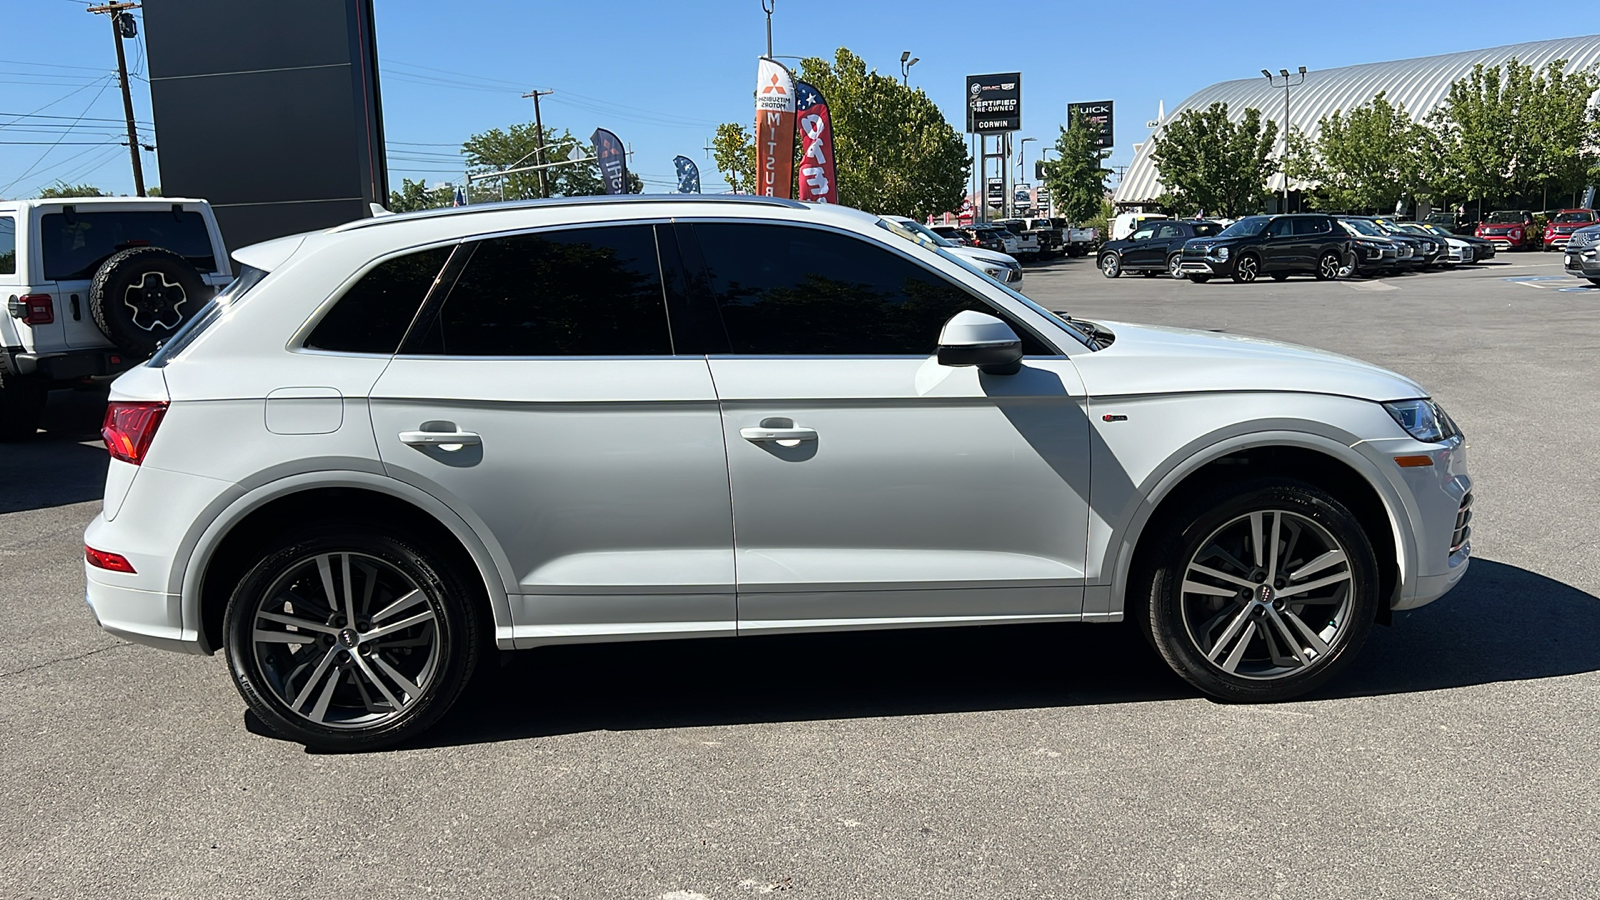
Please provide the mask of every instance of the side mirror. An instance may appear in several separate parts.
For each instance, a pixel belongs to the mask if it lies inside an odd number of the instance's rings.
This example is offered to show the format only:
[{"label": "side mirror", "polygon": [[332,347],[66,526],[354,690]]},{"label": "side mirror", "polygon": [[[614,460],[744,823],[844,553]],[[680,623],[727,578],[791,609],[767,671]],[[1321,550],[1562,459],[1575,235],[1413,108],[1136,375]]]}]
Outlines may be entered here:
[{"label": "side mirror", "polygon": [[939,340],[937,359],[940,365],[955,367],[975,366],[985,373],[999,375],[1011,375],[1020,371],[1023,356],[1021,340],[1005,322],[993,316],[971,310],[965,310],[952,317],[943,328]]}]

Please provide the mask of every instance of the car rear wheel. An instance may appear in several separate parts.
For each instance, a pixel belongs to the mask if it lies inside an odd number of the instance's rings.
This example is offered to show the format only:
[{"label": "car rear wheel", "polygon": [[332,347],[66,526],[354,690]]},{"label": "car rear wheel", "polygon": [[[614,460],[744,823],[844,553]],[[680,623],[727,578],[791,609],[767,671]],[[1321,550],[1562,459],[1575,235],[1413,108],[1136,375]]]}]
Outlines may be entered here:
[{"label": "car rear wheel", "polygon": [[1253,255],[1247,254],[1241,256],[1236,263],[1235,270],[1232,276],[1232,280],[1237,283],[1251,283],[1258,279],[1259,271],[1259,260]]},{"label": "car rear wheel", "polygon": [[1341,274],[1342,264],[1338,254],[1329,250],[1320,257],[1316,273],[1316,279],[1325,281],[1337,279]]},{"label": "car rear wheel", "polygon": [[1354,658],[1370,632],[1379,604],[1377,567],[1371,545],[1355,517],[1332,496],[1312,486],[1288,479],[1266,479],[1234,485],[1198,499],[1156,528],[1130,588],[1130,613],[1145,625],[1152,643],[1175,672],[1208,695],[1233,702],[1267,702],[1288,699],[1320,686]]},{"label": "car rear wheel", "polygon": [[1120,258],[1115,253],[1109,253],[1101,256],[1099,260],[1099,268],[1105,278],[1116,278],[1120,276],[1121,272]]},{"label": "car rear wheel", "polygon": [[1167,268],[1169,276],[1175,279],[1181,279],[1186,277],[1182,269],[1182,265],[1181,254],[1172,254],[1167,261]]},{"label": "car rear wheel", "polygon": [[0,371],[0,441],[10,442],[27,439],[35,434],[41,421],[48,394],[46,381],[37,376],[19,375]]},{"label": "car rear wheel", "polygon": [[235,684],[249,707],[272,731],[312,747],[341,751],[377,749],[411,738],[432,725],[457,699],[476,663],[483,632],[473,594],[449,564],[371,525],[352,523],[304,530],[258,558],[230,597],[224,617],[225,649]]}]

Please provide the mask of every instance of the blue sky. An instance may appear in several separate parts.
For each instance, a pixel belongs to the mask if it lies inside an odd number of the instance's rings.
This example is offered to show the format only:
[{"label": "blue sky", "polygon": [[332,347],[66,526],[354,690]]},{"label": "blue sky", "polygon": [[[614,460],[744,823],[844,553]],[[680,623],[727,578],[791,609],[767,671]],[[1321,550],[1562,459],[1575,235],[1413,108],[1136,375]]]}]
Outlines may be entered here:
[{"label": "blue sky", "polygon": [[[897,75],[903,49],[919,58],[910,83],[926,91],[960,130],[964,75],[1008,71],[1023,72],[1023,122],[1030,160],[1054,138],[1068,101],[1116,100],[1116,164],[1127,164],[1161,100],[1169,110],[1193,92],[1217,81],[1257,76],[1261,68],[1326,68],[1572,36],[1593,30],[1563,14],[1507,15],[1504,2],[1325,3],[1014,3],[775,0],[774,53],[830,56],[839,45],[850,48],[881,72]],[[518,95],[532,88],[557,92],[543,101],[544,122],[586,138],[598,126],[610,127],[632,148],[630,167],[645,178],[648,190],[674,187],[672,157],[681,153],[700,163],[705,191],[724,188],[704,150],[720,121],[751,122],[756,59],[765,49],[765,20],[759,0],[672,3],[617,0],[608,15],[605,3],[376,0],[377,34],[391,179],[459,180],[458,143],[473,132],[532,119],[531,103]],[[124,125],[106,19],[85,12],[86,0],[0,0],[0,197],[30,196],[59,178],[131,194],[132,180],[126,149],[117,145]],[[147,141],[150,118],[142,37],[128,44],[136,118]],[[160,183],[157,154],[144,154],[147,184]],[[227,41],[227,22],[219,21],[219,41]]]}]

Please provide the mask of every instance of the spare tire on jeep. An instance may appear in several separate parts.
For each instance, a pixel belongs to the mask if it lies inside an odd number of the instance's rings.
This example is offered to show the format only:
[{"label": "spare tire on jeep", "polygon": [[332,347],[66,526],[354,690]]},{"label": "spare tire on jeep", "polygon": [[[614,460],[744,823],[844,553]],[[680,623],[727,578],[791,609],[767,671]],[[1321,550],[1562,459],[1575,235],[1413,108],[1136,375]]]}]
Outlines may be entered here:
[{"label": "spare tire on jeep", "polygon": [[143,357],[152,356],[161,342],[170,337],[206,303],[212,293],[198,271],[182,257],[164,248],[145,246],[127,249],[110,256],[97,270],[90,287],[88,298],[91,313],[99,329],[122,350]]}]

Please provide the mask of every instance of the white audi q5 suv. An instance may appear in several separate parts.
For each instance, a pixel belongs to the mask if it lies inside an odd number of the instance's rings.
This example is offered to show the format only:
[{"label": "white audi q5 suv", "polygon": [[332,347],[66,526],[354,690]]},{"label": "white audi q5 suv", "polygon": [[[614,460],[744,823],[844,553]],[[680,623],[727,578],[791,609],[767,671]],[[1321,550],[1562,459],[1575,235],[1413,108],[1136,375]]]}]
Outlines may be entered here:
[{"label": "white audi q5 suv", "polygon": [[896,224],[855,210],[754,197],[637,197],[511,203],[376,218],[238,250],[239,278],[148,362],[115,382],[103,432],[112,457],[102,513],[85,532],[88,604],[108,632],[169,649],[225,655],[244,701],[271,728],[309,745],[350,750],[392,744],[424,730],[450,706],[487,653],[562,643],[1048,621],[1137,622],[1173,669],[1203,692],[1232,701],[1271,701],[1307,692],[1352,661],[1374,623],[1444,595],[1467,570],[1471,489],[1459,430],[1415,382],[1353,359],[1241,336],[1059,318],[953,255],[894,234]]}]

